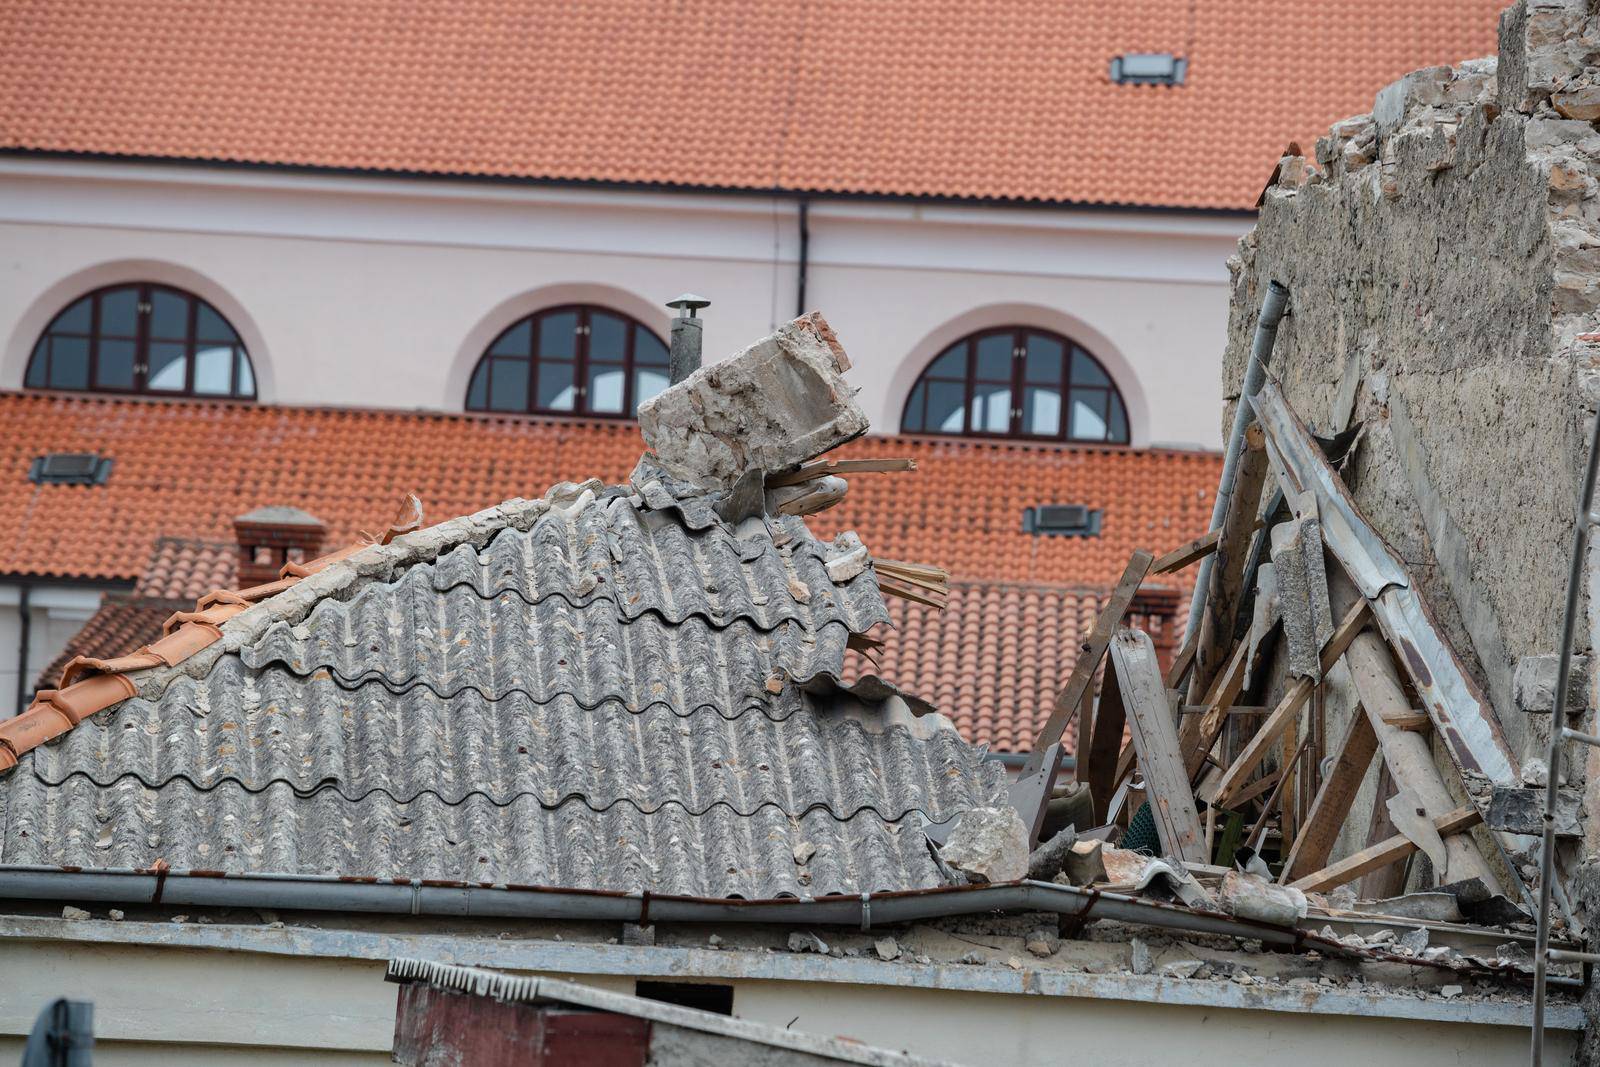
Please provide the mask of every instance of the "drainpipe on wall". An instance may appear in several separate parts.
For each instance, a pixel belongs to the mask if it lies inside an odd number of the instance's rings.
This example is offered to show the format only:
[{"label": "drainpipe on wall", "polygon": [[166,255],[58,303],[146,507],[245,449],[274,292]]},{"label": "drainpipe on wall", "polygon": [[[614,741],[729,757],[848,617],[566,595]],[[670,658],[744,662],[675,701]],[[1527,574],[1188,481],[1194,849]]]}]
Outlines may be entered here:
[{"label": "drainpipe on wall", "polygon": [[18,674],[15,702],[11,711],[12,715],[20,714],[26,706],[28,696],[31,689],[28,668],[31,633],[31,584],[24,582],[19,584],[19,598],[18,602],[19,622]]},{"label": "drainpipe on wall", "polygon": [[798,259],[796,318],[807,314],[807,293],[809,258],[809,199],[801,198],[798,203],[799,254]]}]

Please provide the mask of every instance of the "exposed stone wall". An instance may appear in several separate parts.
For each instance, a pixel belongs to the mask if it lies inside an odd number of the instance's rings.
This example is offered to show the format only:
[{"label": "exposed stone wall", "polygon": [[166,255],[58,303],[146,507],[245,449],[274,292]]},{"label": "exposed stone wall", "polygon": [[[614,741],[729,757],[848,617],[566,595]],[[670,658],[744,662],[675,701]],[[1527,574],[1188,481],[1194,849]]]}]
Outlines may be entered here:
[{"label": "exposed stone wall", "polygon": [[[1289,286],[1292,300],[1270,365],[1291,403],[1317,432],[1333,432],[1359,420],[1366,433],[1345,476],[1359,505],[1405,559],[1487,693],[1524,768],[1545,754],[1547,718],[1518,709],[1511,680],[1522,658],[1554,651],[1559,639],[1568,554],[1585,450],[1600,382],[1600,0],[1522,0],[1502,17],[1499,57],[1410,73],[1380,93],[1371,113],[1342,121],[1317,146],[1314,160],[1285,158],[1265,195],[1258,224],[1231,261],[1233,290],[1224,378],[1227,396],[1237,396],[1265,284],[1273,278]],[[1349,700],[1330,696],[1330,733],[1350,712]],[[1592,795],[1587,824],[1591,857],[1600,820]],[[1582,777],[1593,753],[1578,748],[1567,757]],[[1600,622],[1592,610],[1580,646],[1594,646]],[[1590,585],[1600,591],[1599,554]]]}]

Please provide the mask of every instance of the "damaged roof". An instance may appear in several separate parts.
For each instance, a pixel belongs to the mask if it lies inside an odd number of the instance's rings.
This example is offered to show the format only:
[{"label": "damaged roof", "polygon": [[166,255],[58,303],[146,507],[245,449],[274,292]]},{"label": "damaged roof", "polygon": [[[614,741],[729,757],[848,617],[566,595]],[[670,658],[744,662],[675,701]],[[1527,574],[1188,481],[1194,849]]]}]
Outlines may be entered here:
[{"label": "damaged roof", "polygon": [[[845,649],[888,618],[873,566],[828,567],[861,547],[853,535],[822,542],[795,516],[767,514],[731,524],[717,517],[709,498],[644,462],[628,486],[561,484],[539,501],[513,500],[480,513],[285,569],[285,579],[257,590],[212,595],[143,656],[69,667],[78,684],[41,698],[29,715],[83,716],[53,743],[25,749],[0,784],[0,864],[183,869],[448,880],[758,899],[923,888],[945,884],[918,829],[1003,797],[1003,772],[944,719],[876,678],[843,684]],[[0,745],[30,735],[17,719],[0,729]]]},{"label": "damaged roof", "polygon": [[[166,0],[14,0],[0,8],[0,147],[35,152],[384,173],[757,191],[1248,211],[1257,202],[1263,176],[1291,139],[1307,143],[1333,120],[1362,111],[1394,72],[1494,53],[1499,0],[1227,2],[1196,11],[1166,0],[1122,0],[1117,4],[1021,0],[975,13],[969,4],[899,0],[841,4],[768,0],[734,7],[700,0],[472,0],[333,6],[235,0],[221,7]],[[1185,61],[1179,84],[1124,84],[1112,78],[1112,61],[1142,52]],[[665,28],[693,46],[671,61],[656,62]]]}]

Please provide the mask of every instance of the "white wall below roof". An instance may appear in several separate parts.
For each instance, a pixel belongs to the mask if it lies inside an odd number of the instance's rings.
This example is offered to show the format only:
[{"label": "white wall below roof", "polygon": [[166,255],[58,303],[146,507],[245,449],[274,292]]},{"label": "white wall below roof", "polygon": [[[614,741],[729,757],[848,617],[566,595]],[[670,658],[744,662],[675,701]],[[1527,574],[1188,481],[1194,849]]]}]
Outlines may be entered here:
[{"label": "white wall below roof", "polygon": [[[560,300],[590,299],[618,306],[665,334],[670,313],[660,303],[687,289],[709,297],[705,357],[722,358],[795,313],[798,253],[797,206],[793,200],[291,175],[277,173],[0,158],[0,388],[19,388],[34,339],[72,295],[100,285],[143,277],[188,287],[228,313],[252,352],[262,399],[267,402],[460,410],[468,376],[487,341],[517,317]],[[812,204],[807,306],[824,310],[851,354],[864,405],[879,432],[896,431],[905,397],[921,366],[962,329],[1015,321],[1060,329],[1091,348],[1117,379],[1130,406],[1135,442],[1219,443],[1220,357],[1226,336],[1226,261],[1245,219],[1013,208],[940,207],[890,203],[819,201]]]},{"label": "white wall below roof", "polygon": [[[88,586],[39,583],[31,586],[29,594],[30,627],[25,682],[30,693],[34,680],[62,651],[98,608],[107,589]],[[20,585],[0,581],[0,720],[24,710],[17,706],[18,674],[21,634]]]}]

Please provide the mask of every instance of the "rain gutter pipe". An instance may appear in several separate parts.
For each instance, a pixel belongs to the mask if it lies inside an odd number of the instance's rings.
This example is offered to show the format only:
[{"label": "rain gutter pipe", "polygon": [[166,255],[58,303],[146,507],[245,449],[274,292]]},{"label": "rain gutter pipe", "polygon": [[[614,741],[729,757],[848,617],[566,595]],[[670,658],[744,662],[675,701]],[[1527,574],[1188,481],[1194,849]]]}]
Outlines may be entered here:
[{"label": "rain gutter pipe", "polygon": [[174,872],[124,869],[84,870],[19,865],[0,868],[0,899],[258,909],[572,921],[717,923],[728,922],[828,924],[861,928],[996,911],[1040,911],[1081,918],[1101,918],[1200,934],[1215,934],[1292,947],[1306,938],[1300,931],[1217,915],[1207,915],[1159,902],[1037,881],[802,899],[744,900],[407,880],[353,880],[332,876]]},{"label": "rain gutter pipe", "polygon": [[[1290,290],[1276,280],[1270,282],[1261,307],[1234,419],[1225,451],[1224,464],[1208,530],[1216,530],[1223,521],[1233,494],[1246,430],[1253,417],[1252,405],[1248,402],[1261,388],[1275,342],[1279,324],[1285,312]],[[1216,554],[1212,552],[1202,560],[1191,602],[1185,637],[1196,634],[1209,592]]]}]

